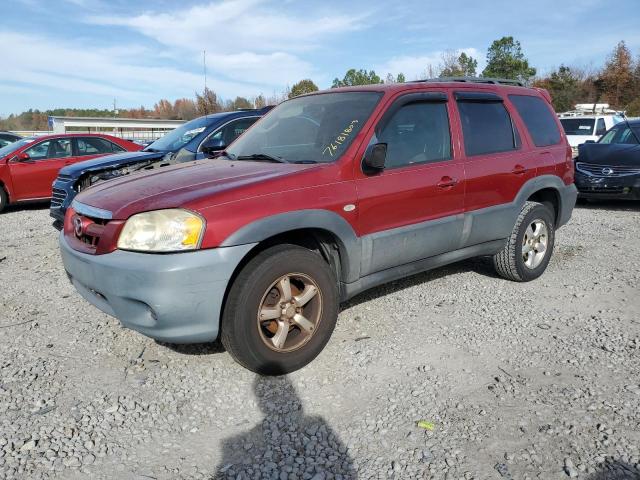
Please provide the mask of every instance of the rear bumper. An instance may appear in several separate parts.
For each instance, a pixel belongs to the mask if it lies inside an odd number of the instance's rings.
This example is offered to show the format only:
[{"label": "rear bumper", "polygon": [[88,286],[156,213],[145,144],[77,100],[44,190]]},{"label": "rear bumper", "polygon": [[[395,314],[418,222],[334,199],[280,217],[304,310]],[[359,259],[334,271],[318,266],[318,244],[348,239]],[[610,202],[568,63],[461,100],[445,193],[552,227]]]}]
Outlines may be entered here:
[{"label": "rear bumper", "polygon": [[572,184],[566,186],[559,191],[560,197],[560,209],[557,223],[557,227],[560,227],[566,224],[570,219],[577,200],[578,192],[576,185]]},{"label": "rear bumper", "polygon": [[581,198],[619,199],[640,200],[640,175],[630,175],[619,177],[604,177],[585,175],[576,170],[575,181],[579,194]]},{"label": "rear bumper", "polygon": [[62,258],[67,273],[73,285],[84,298],[105,313],[117,318],[122,325],[155,339],[172,343],[195,343],[211,341],[218,337],[220,316],[226,288],[235,269],[245,255],[254,245],[247,245],[173,254],[146,254],[119,250],[105,255],[90,255],[72,250],[61,233],[59,240]]}]

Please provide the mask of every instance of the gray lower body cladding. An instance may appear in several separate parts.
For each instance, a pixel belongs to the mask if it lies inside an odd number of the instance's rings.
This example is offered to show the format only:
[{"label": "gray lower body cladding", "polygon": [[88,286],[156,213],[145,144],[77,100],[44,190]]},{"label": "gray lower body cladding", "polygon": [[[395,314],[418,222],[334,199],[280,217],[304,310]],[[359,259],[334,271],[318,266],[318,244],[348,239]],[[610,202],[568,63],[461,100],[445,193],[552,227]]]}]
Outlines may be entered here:
[{"label": "gray lower body cladding", "polygon": [[173,254],[146,254],[119,250],[103,255],[88,255],[71,249],[61,233],[60,244],[63,263],[71,281],[80,294],[89,302],[104,312],[119,319],[122,325],[155,339],[176,343],[193,343],[211,341],[218,337],[220,316],[224,297],[229,280],[240,261],[254,245],[247,245]]}]

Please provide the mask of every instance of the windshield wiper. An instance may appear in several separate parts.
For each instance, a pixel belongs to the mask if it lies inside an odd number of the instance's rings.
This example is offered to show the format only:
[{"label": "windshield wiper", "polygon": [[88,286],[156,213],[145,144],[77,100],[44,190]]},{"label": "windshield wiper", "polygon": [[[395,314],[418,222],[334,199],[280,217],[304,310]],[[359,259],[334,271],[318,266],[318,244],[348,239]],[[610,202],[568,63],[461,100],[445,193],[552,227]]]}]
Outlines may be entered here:
[{"label": "windshield wiper", "polygon": [[315,164],[319,163],[318,161],[314,160],[295,160],[297,161],[293,161],[290,163],[299,164]]},{"label": "windshield wiper", "polygon": [[268,161],[280,163],[288,163],[287,161],[280,157],[273,156],[265,153],[257,153],[259,154],[245,155],[236,157],[237,160],[243,160],[264,161]]}]

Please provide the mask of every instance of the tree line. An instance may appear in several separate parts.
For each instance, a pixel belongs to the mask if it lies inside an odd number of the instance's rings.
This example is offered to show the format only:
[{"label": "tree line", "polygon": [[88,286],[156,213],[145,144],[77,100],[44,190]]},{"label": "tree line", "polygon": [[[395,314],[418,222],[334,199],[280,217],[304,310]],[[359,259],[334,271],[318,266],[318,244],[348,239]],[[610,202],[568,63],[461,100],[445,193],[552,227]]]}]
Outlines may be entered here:
[{"label": "tree line", "polygon": [[[559,112],[572,109],[576,103],[609,103],[612,108],[626,111],[629,116],[640,116],[640,54],[635,59],[624,41],[620,41],[607,57],[603,66],[599,68],[572,66],[562,64],[545,76],[537,76],[537,69],[529,64],[519,41],[510,36],[506,36],[492,42],[487,51],[485,68],[478,73],[478,61],[467,53],[453,50],[444,52],[438,65],[424,65],[423,78],[468,76],[493,77],[517,80],[527,85],[545,88],[550,92],[555,110]],[[155,118],[188,120],[204,115],[246,108],[258,108],[279,103],[289,98],[317,91],[319,87],[310,79],[303,79],[279,93],[266,97],[262,94],[249,98],[239,96],[234,99],[223,99],[209,88],[195,94],[195,98],[182,98],[172,102],[166,99],[159,100],[152,109],[140,108],[119,110],[116,115],[125,118]],[[54,109],[45,111],[31,110],[0,120],[0,130],[48,130],[48,116],[112,117],[116,112],[108,109]],[[331,88],[384,83],[402,83],[407,81],[403,73],[389,74],[383,79],[373,70],[351,68],[340,78],[334,78]]]}]

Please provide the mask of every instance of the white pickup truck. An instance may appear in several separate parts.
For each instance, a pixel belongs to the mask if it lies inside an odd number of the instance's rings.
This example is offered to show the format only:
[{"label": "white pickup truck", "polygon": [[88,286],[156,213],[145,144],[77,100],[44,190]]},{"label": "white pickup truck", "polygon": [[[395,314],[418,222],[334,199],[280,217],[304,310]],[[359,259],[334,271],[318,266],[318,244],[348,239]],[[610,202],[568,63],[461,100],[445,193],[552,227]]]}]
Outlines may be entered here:
[{"label": "white pickup truck", "polygon": [[558,114],[559,118],[575,157],[578,152],[578,146],[588,141],[598,141],[601,136],[612,127],[618,123],[624,121],[623,115],[619,112],[609,109],[609,104],[577,104],[575,110]]}]

